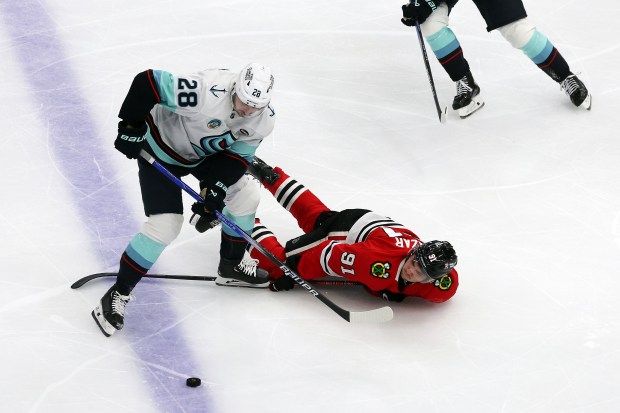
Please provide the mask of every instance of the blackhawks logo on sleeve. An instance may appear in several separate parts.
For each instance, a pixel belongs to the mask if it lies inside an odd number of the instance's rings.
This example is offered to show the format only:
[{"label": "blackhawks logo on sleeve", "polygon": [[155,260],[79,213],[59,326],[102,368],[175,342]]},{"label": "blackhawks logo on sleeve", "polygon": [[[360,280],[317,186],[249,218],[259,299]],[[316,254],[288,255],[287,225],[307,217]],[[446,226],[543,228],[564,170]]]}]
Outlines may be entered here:
[{"label": "blackhawks logo on sleeve", "polygon": [[379,278],[386,279],[390,277],[388,270],[390,270],[391,266],[389,262],[384,263],[380,262],[376,262],[371,265],[371,267],[370,272],[372,276]]},{"label": "blackhawks logo on sleeve", "polygon": [[435,281],[435,286],[441,290],[444,291],[449,290],[452,284],[452,279],[450,275],[446,274],[441,278]]}]

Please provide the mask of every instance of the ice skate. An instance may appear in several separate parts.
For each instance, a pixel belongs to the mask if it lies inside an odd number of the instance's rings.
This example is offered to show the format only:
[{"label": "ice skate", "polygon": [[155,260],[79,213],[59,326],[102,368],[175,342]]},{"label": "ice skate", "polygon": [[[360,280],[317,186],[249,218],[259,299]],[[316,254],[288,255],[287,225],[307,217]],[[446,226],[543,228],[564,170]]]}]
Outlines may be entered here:
[{"label": "ice skate", "polygon": [[576,76],[576,75],[572,74],[568,76],[560,83],[561,87],[570,98],[571,102],[577,107],[582,107],[586,109],[586,110],[590,110],[592,101],[591,95],[581,80]]},{"label": "ice skate", "polygon": [[263,182],[263,181],[270,185],[274,184],[280,176],[280,174],[258,157],[255,157],[249,167],[248,172],[254,176],[260,181]]},{"label": "ice skate", "polygon": [[453,102],[452,108],[457,111],[461,118],[466,118],[484,106],[484,100],[479,96],[480,88],[475,82],[472,75],[469,73],[456,82],[457,92]]},{"label": "ice skate", "polygon": [[107,337],[111,336],[117,330],[121,330],[124,325],[125,307],[128,302],[135,298],[131,295],[123,295],[118,292],[114,284],[104,295],[101,299],[99,305],[90,313],[103,333]]},{"label": "ice skate", "polygon": [[218,268],[218,276],[215,281],[216,284],[222,286],[248,287],[257,288],[264,288],[269,286],[269,277],[268,272],[258,267],[258,260],[250,258],[246,258],[240,262],[221,258]]}]

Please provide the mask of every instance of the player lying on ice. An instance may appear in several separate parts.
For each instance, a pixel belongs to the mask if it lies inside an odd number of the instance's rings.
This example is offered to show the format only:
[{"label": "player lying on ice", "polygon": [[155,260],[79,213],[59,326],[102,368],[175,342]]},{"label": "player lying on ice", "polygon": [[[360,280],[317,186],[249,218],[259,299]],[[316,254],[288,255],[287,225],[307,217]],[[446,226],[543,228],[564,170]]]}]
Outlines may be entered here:
[{"label": "player lying on ice", "polygon": [[[292,214],[305,234],[291,240],[283,247],[271,232],[257,218],[252,235],[258,242],[306,280],[335,276],[360,283],[372,294],[391,301],[401,301],[408,296],[419,297],[430,302],[441,303],[451,298],[458,288],[458,275],[454,268],[457,263],[457,257],[451,244],[446,241],[423,242],[415,233],[387,217],[365,209],[331,210],[309,190],[278,167],[272,168],[256,157],[250,169],[273,195],[280,204]],[[251,246],[249,250],[252,257],[259,260],[259,267],[269,272],[272,291],[290,290],[295,283],[290,277],[284,276],[279,268]]]}]

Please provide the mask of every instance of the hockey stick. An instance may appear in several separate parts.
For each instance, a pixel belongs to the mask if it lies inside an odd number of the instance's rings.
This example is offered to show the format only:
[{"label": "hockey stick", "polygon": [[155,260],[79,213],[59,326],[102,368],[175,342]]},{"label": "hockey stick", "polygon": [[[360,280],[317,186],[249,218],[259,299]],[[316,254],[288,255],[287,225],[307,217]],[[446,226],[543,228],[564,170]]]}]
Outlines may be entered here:
[{"label": "hockey stick", "polygon": [[431,70],[430,65],[427,54],[419,22],[416,19],[415,23],[421,50],[431,88],[437,112],[439,117],[440,123],[446,123],[447,119],[447,105],[442,111],[440,107]]},{"label": "hockey stick", "polygon": [[[216,277],[214,276],[202,276],[184,275],[162,274],[147,274],[142,277],[144,278],[165,279],[178,280],[201,281],[215,281]],[[72,289],[77,289],[79,288],[88,282],[93,280],[105,277],[116,277],[119,273],[109,272],[104,272],[100,273],[95,273],[83,277],[74,282],[71,286]],[[353,281],[333,279],[322,279],[313,281],[313,284],[329,286],[327,285],[342,286],[357,286],[362,284]]]},{"label": "hockey stick", "polygon": [[[287,266],[244,231],[217,210],[215,212],[217,217],[222,223],[226,225],[264,255],[281,269],[285,275],[291,278],[301,286],[325,304],[331,309],[344,319],[349,322],[359,323],[364,322],[384,322],[393,319],[393,312],[391,308],[387,306],[372,310],[355,312],[346,310],[338,306],[315,289]],[[173,182],[184,190],[196,200],[200,202],[205,202],[202,197],[180,179],[172,174],[168,170],[145,151],[141,149],[140,156],[152,165]]]}]

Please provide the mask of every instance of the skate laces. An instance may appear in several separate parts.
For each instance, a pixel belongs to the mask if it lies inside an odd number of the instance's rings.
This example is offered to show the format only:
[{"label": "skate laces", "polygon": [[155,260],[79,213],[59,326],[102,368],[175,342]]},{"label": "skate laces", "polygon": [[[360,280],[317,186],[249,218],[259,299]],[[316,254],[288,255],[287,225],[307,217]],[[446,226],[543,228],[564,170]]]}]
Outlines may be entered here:
[{"label": "skate laces", "polygon": [[236,269],[240,272],[242,272],[247,275],[252,277],[256,277],[259,260],[258,259],[246,258],[241,263],[237,265]]},{"label": "skate laces", "polygon": [[124,296],[117,292],[118,291],[113,291],[112,295],[112,299],[111,306],[113,312],[123,316],[125,315],[125,308],[127,303],[131,301],[135,298],[133,295]]},{"label": "skate laces", "polygon": [[466,95],[464,94],[470,93],[474,90],[470,87],[467,81],[467,80],[466,76],[458,81],[457,82],[457,96]]},{"label": "skate laces", "polygon": [[570,75],[565,79],[561,83],[561,89],[565,91],[568,96],[571,96],[573,92],[574,92],[580,88],[580,86],[575,79],[576,79],[576,75]]}]

